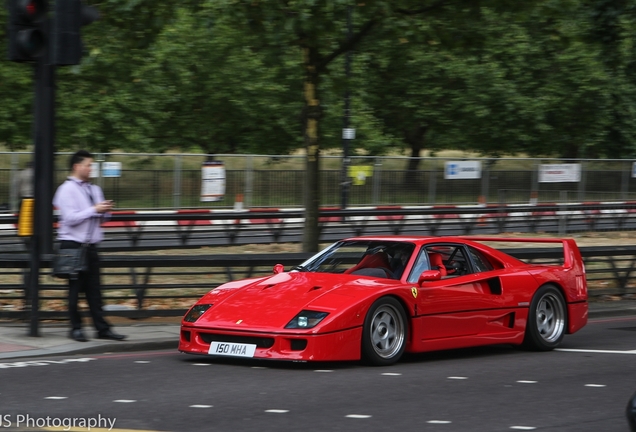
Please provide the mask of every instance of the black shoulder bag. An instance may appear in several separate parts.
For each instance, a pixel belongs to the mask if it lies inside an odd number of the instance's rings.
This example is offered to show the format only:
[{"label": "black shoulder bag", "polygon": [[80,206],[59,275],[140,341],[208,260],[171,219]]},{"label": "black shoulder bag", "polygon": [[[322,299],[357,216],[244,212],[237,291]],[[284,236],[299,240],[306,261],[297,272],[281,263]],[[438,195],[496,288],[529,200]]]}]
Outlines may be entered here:
[{"label": "black shoulder bag", "polygon": [[58,278],[74,280],[78,278],[79,273],[88,271],[88,242],[80,244],[77,248],[58,248],[53,258],[52,265],[52,275]]},{"label": "black shoulder bag", "polygon": [[[52,275],[58,278],[74,280],[78,278],[79,272],[88,272],[88,250],[93,227],[93,218],[91,218],[87,235],[86,241],[75,248],[62,248],[58,245],[57,249],[53,257],[52,264]],[[92,195],[88,193],[91,203],[94,203]]]}]

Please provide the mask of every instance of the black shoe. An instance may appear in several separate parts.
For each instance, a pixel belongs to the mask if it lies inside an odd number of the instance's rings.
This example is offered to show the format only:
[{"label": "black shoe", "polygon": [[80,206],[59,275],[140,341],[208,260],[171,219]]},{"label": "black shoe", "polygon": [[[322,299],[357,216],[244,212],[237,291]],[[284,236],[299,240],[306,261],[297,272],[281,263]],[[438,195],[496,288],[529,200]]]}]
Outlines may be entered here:
[{"label": "black shoe", "polygon": [[80,342],[87,342],[88,340],[83,333],[81,329],[75,329],[70,332],[70,336],[69,337],[74,340]]},{"label": "black shoe", "polygon": [[120,341],[125,339],[127,337],[124,335],[118,334],[114,332],[109,329],[109,330],[102,331],[98,333],[97,338],[100,339],[107,339]]}]

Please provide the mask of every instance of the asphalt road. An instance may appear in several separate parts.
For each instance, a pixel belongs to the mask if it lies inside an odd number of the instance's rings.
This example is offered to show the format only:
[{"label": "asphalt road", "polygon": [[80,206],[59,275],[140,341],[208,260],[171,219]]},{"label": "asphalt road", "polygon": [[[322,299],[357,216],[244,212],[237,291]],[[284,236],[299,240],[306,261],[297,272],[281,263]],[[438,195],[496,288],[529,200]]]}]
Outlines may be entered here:
[{"label": "asphalt road", "polygon": [[505,346],[476,348],[409,356],[395,366],[382,368],[363,366],[357,363],[295,363],[263,362],[190,356],[172,351],[162,351],[20,360],[0,364],[0,430],[23,430],[27,427],[61,426],[62,431],[74,418],[78,430],[86,430],[89,424],[111,430],[196,431],[303,431],[496,431],[529,430],[569,432],[628,431],[624,413],[627,401],[636,389],[636,317],[594,320],[578,334],[567,336],[560,350],[544,353],[528,352]]}]

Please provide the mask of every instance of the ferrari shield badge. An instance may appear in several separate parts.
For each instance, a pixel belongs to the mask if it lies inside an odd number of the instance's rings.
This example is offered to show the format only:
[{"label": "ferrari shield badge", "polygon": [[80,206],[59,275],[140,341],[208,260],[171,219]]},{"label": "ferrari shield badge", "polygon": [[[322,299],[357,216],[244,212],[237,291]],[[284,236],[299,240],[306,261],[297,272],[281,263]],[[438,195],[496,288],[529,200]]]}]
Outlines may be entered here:
[{"label": "ferrari shield badge", "polygon": [[418,292],[418,291],[416,287],[412,287],[411,290],[412,294],[414,298],[417,298]]}]

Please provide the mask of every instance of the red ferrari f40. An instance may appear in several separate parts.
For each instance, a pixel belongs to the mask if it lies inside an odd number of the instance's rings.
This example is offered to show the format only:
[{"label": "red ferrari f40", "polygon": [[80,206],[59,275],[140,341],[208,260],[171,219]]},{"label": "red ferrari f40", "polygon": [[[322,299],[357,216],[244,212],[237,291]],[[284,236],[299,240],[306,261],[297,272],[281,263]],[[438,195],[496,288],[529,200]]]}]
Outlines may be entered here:
[{"label": "red ferrari f40", "polygon": [[[186,353],[209,355],[300,361],[330,361],[363,360],[374,365],[389,365],[398,361],[405,352],[413,353],[494,344],[512,344],[543,351],[558,347],[565,334],[575,333],[587,323],[588,297],[584,265],[577,245],[573,239],[529,239],[507,238],[375,236],[350,238],[339,241],[286,272],[281,264],[275,266],[273,275],[225,283],[204,295],[185,315],[181,324],[179,350]],[[562,260],[555,264],[532,264],[524,262],[485,244],[492,241],[553,244],[563,250]]]}]

